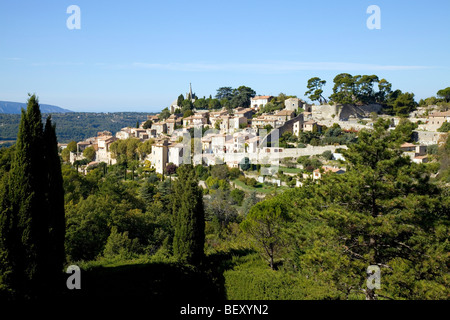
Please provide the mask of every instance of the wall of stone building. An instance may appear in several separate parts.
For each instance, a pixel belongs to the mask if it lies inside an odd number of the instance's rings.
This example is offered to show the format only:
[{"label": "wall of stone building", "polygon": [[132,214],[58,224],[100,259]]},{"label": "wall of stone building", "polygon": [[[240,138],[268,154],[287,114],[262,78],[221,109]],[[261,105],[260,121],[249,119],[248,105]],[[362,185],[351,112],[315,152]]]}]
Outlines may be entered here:
[{"label": "wall of stone building", "polygon": [[267,142],[272,140],[276,140],[280,137],[286,132],[293,132],[293,127],[295,122],[299,121],[303,123],[304,119],[304,118],[303,114],[301,114],[296,117],[292,119],[285,122],[283,126],[277,128],[278,131],[273,130],[273,131],[263,138],[262,138],[260,142],[260,146],[263,146],[267,145]]},{"label": "wall of stone building", "polygon": [[421,144],[426,145],[430,145],[444,143],[447,135],[449,134],[440,132],[422,131],[414,131],[413,134],[413,139]]},{"label": "wall of stone building", "polygon": [[337,105],[330,105],[326,104],[328,105],[321,105],[317,106],[315,105],[311,106],[312,117],[315,119],[319,120],[324,119],[333,119],[333,114],[335,117],[338,116],[339,109]]},{"label": "wall of stone building", "polygon": [[372,112],[378,113],[382,110],[382,106],[378,104],[371,104],[360,106],[359,106],[352,104],[345,104],[339,106],[339,113],[336,113],[336,116],[338,116],[340,120],[347,120],[351,118],[364,118],[369,117]]}]

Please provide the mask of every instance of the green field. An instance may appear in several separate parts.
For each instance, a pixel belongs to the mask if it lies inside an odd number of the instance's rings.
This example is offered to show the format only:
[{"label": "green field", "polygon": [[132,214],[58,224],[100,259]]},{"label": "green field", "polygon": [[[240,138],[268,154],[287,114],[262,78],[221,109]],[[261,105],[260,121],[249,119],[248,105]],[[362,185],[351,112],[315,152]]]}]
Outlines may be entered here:
[{"label": "green field", "polygon": [[297,174],[302,172],[303,170],[299,168],[291,168],[280,166],[279,169],[283,171],[285,173],[292,173]]},{"label": "green field", "polygon": [[256,187],[251,187],[247,185],[243,182],[237,179],[231,181],[233,183],[239,188],[247,192],[254,192],[258,193],[269,194],[275,192],[281,192],[287,190],[288,188],[283,186],[279,187],[272,186],[268,186],[262,183],[257,183]]}]

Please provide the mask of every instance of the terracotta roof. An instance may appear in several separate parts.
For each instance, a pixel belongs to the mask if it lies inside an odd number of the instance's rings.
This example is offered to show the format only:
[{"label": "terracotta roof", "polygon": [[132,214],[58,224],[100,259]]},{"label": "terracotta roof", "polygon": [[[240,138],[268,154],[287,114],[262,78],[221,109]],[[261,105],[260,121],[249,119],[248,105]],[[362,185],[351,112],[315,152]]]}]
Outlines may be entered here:
[{"label": "terracotta roof", "polygon": [[256,96],[252,98],[253,100],[262,99],[268,99],[272,97],[273,96]]},{"label": "terracotta roof", "polygon": [[289,116],[293,114],[295,112],[291,110],[282,110],[280,111],[274,115],[278,116]]},{"label": "terracotta roof", "polygon": [[[324,173],[329,172],[333,172],[335,173],[341,171],[345,171],[342,169],[338,168],[322,167],[322,168],[324,172]],[[313,171],[315,172],[320,172],[320,169],[316,169],[316,170]]]},{"label": "terracotta roof", "polygon": [[248,112],[253,112],[253,109],[251,108],[245,108],[241,110],[235,112],[235,114],[240,114]]},{"label": "terracotta roof", "polygon": [[411,143],[406,142],[404,143],[400,146],[402,148],[415,147],[417,146]]},{"label": "terracotta roof", "polygon": [[443,112],[436,112],[429,115],[429,117],[449,117],[450,115],[450,109],[449,111]]}]

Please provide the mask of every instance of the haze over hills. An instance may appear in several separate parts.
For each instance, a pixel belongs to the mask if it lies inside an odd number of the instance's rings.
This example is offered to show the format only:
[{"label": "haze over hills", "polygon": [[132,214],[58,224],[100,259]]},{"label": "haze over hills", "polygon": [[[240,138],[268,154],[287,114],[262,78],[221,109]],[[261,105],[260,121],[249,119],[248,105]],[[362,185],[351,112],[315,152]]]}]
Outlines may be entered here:
[{"label": "haze over hills", "polygon": [[[0,113],[11,114],[20,114],[22,108],[26,109],[26,103],[13,102],[7,101],[0,101]],[[73,111],[56,106],[52,105],[40,104],[41,112],[44,113],[66,113],[73,112]]]}]

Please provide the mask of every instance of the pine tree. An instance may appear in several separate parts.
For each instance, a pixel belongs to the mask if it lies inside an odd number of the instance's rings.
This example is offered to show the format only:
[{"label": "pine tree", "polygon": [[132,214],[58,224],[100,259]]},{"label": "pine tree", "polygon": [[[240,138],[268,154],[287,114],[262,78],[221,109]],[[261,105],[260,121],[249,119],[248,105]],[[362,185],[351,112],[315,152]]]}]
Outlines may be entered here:
[{"label": "pine tree", "polygon": [[202,191],[195,176],[195,171],[192,165],[182,165],[177,169],[178,179],[173,183],[172,206],[174,233],[173,247],[174,255],[181,261],[195,265],[197,265],[202,261],[204,254],[205,228],[204,209]]}]

